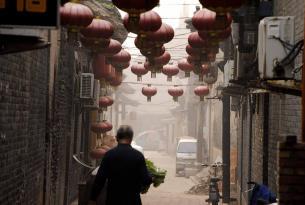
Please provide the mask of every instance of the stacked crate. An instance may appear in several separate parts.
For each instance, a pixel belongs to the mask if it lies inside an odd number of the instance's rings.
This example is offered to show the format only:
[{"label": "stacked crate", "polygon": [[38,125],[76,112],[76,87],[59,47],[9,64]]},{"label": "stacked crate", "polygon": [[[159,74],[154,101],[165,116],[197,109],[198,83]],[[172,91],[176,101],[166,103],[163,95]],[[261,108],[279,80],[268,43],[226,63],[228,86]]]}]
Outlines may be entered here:
[{"label": "stacked crate", "polygon": [[297,143],[297,136],[288,136],[285,142],[279,144],[279,176],[278,185],[279,201],[279,205],[298,205],[305,204],[305,144]]}]

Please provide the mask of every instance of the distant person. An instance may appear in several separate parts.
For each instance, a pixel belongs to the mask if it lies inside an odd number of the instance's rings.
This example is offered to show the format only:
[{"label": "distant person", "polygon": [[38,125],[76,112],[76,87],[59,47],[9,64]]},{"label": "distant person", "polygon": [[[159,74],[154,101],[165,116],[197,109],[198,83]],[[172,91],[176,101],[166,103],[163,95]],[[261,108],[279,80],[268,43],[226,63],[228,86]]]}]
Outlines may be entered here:
[{"label": "distant person", "polygon": [[116,137],[118,142],[118,146],[108,151],[104,156],[92,187],[90,205],[93,205],[97,199],[107,180],[106,205],[142,205],[140,195],[142,188],[152,184],[152,179],[148,172],[143,154],[131,147],[131,143],[133,138],[133,131],[131,127],[126,125],[123,125],[118,129]]}]

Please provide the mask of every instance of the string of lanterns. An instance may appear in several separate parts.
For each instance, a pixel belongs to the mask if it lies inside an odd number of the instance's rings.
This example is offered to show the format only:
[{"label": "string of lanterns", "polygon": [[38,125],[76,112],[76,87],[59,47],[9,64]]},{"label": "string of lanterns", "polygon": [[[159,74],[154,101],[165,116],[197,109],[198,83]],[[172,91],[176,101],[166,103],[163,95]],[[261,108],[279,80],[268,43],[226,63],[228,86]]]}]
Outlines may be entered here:
[{"label": "string of lanterns", "polygon": [[[158,13],[151,10],[159,4],[159,0],[112,0],[113,4],[120,9],[128,13],[123,17],[123,23],[127,31],[136,34],[134,42],[135,46],[146,59],[146,63],[131,65],[131,70],[133,74],[137,75],[137,80],[141,81],[143,75],[151,71],[151,77],[155,78],[157,73],[162,73],[167,75],[167,80],[171,81],[172,77],[178,74],[180,70],[185,72],[185,77],[190,77],[191,72],[199,76],[199,81],[209,84],[216,83],[218,70],[212,63],[216,61],[216,55],[219,49],[219,43],[227,38],[231,35],[231,28],[232,18],[230,12],[244,4],[243,0],[198,0],[204,8],[197,12],[192,19],[192,24],[198,30],[188,35],[188,44],[185,48],[188,56],[180,60],[175,64],[169,63],[172,57],[163,45],[172,40],[175,35],[174,30],[171,26],[164,23]],[[68,2],[60,7],[61,25],[67,29],[68,42],[75,46],[76,49],[82,48],[88,50],[91,55],[90,64],[96,80],[99,80],[103,91],[109,86],[118,87],[122,82],[122,71],[130,66],[131,55],[127,51],[123,49],[121,43],[111,38],[114,32],[113,25],[108,21],[102,19],[98,16],[94,16],[90,8],[78,2]],[[92,125],[91,130],[98,134],[104,134],[112,129],[112,125],[104,119]],[[113,100],[104,91],[99,104],[101,113],[105,112],[109,106],[113,105]],[[157,94],[156,88],[149,85],[142,88],[142,92],[150,102],[152,96]],[[175,101],[183,94],[184,90],[176,85],[168,90],[169,95],[173,96]],[[202,99],[209,94],[209,90],[208,86],[198,86],[193,92]]]}]

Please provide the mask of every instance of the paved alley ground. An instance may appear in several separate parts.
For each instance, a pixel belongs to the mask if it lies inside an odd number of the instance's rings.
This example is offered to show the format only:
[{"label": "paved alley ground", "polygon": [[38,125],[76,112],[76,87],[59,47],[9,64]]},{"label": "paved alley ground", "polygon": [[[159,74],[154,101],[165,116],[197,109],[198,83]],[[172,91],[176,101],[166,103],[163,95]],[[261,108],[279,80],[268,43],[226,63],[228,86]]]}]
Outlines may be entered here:
[{"label": "paved alley ground", "polygon": [[190,179],[183,177],[175,177],[175,158],[171,157],[164,153],[155,152],[151,152],[145,151],[145,157],[151,160],[159,167],[167,170],[167,174],[164,185],[163,183],[157,188],[151,187],[148,193],[142,196],[143,205],[201,205],[208,204],[205,202],[206,196],[201,196],[186,194],[185,192],[191,188],[194,184]]}]

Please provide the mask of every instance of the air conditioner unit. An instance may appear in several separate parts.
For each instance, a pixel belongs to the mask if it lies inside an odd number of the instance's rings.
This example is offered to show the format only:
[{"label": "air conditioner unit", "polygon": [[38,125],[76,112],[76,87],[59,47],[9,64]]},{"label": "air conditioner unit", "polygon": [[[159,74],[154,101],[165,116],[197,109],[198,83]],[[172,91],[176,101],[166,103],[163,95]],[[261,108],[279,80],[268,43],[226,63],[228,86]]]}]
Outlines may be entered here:
[{"label": "air conditioner unit", "polygon": [[93,98],[94,94],[94,83],[95,79],[94,78],[94,74],[90,73],[83,73],[81,74],[80,91],[80,98],[83,99],[89,99]]},{"label": "air conditioner unit", "polygon": [[267,17],[260,21],[259,28],[258,50],[259,72],[261,79],[293,79],[293,71],[292,73],[293,66],[287,66],[284,68],[280,68],[277,64],[286,57],[289,52],[289,48],[287,48],[287,45],[294,45],[295,41],[295,28],[294,17],[290,16],[286,16],[282,17]]},{"label": "air conditioner unit", "polygon": [[99,105],[100,85],[99,80],[95,80],[94,77],[95,76],[91,73],[83,73],[81,74],[80,91],[80,99],[82,99],[83,104],[85,108],[93,109],[97,109],[99,106]]}]

